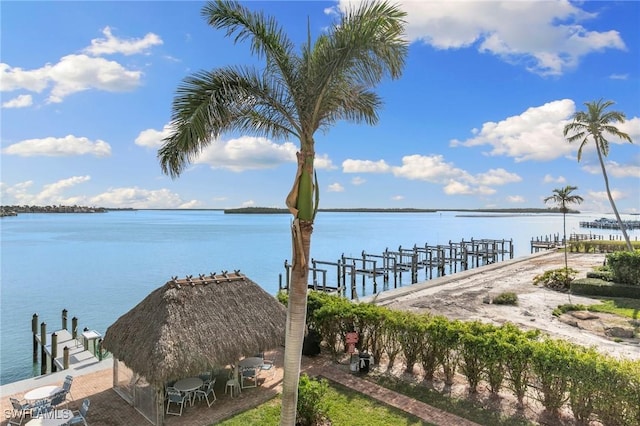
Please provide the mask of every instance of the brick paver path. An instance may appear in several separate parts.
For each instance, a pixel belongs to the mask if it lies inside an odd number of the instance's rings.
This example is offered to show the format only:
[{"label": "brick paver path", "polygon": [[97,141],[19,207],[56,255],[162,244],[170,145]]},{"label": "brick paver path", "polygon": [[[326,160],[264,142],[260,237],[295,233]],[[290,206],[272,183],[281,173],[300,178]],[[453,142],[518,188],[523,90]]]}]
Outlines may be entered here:
[{"label": "brick paver path", "polygon": [[[303,357],[303,371],[312,376],[319,375],[369,396],[386,404],[408,412],[430,423],[440,426],[479,426],[477,424],[382,387],[351,374],[346,366],[335,363],[323,356],[312,358]],[[226,381],[223,377],[217,380],[215,390],[218,399],[210,408],[203,402],[198,402],[192,407],[187,405],[182,416],[166,416],[165,424],[171,426],[208,426],[270,400],[281,392],[282,376],[282,350],[270,354],[269,358],[275,359],[277,368],[274,377],[266,376],[259,387],[246,389],[237,397],[232,398],[224,392]],[[151,424],[112,389],[113,373],[111,369],[75,376],[72,388],[73,401],[69,403],[68,409],[78,410],[83,398],[89,398],[91,402],[87,420],[90,426],[145,426]],[[6,426],[9,422],[3,418],[10,408],[9,396],[21,399],[24,393],[13,395],[0,395],[0,407],[3,412],[2,426]]]}]

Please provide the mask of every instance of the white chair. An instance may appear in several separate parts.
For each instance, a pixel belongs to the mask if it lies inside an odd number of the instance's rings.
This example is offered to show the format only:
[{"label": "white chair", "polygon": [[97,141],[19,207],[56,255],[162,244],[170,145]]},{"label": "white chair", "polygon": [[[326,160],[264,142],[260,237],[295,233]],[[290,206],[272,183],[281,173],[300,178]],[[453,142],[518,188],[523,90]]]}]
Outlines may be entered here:
[{"label": "white chair", "polygon": [[225,387],[225,395],[228,391],[233,399],[234,393],[235,392],[237,396],[241,391],[241,387],[239,382],[236,376],[236,372],[235,367],[232,367]]},{"label": "white chair", "polygon": [[[175,388],[167,388],[167,405],[166,414],[169,414],[181,416],[187,396],[183,394]],[[172,403],[180,407],[180,411],[173,411],[170,409]]]},{"label": "white chair", "polygon": [[[217,400],[214,390],[214,386],[216,382],[215,378],[203,384],[203,387],[195,391],[195,395],[200,401],[204,397],[207,402],[207,404],[209,407]],[[213,399],[209,400],[209,395],[211,395]]]},{"label": "white chair", "polygon": [[[9,420],[8,424],[20,426],[25,418],[25,414],[31,411],[34,407],[29,403],[13,398],[9,398],[13,409],[11,413],[13,415]],[[8,409],[7,412],[11,412]]]}]

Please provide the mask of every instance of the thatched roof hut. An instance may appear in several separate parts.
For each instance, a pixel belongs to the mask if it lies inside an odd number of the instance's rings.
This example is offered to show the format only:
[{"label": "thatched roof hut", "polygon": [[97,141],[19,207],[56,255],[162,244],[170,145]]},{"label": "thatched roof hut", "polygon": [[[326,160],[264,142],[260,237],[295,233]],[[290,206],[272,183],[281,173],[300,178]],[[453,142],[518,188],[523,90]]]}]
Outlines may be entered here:
[{"label": "thatched roof hut", "polygon": [[195,375],[214,366],[234,363],[244,356],[250,356],[260,351],[277,347],[284,343],[286,316],[286,308],[258,285],[237,271],[230,274],[203,276],[197,278],[173,279],[154,291],[107,329],[102,346],[133,371],[146,379],[150,384],[161,385],[168,381]]}]

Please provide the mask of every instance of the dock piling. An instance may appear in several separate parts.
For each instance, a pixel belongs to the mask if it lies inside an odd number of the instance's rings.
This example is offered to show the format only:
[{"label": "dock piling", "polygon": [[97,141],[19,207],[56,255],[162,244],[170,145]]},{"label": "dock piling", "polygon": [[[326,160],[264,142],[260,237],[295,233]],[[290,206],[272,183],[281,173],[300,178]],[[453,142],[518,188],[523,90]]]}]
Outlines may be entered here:
[{"label": "dock piling", "polygon": [[58,337],[57,333],[53,332],[51,336],[51,371],[52,373],[57,371],[57,367],[55,361],[57,357],[57,351]]},{"label": "dock piling", "polygon": [[47,339],[46,336],[46,323],[42,322],[40,325],[41,355],[41,374],[46,374],[47,370],[47,364],[46,343]]},{"label": "dock piling", "polygon": [[38,317],[37,313],[34,313],[32,317],[32,328],[33,348],[32,352],[33,358],[33,362],[34,364],[38,362],[38,341],[37,337],[38,327]]},{"label": "dock piling", "polygon": [[68,313],[67,309],[63,309],[62,312],[62,318],[61,316],[62,324],[62,328],[63,330],[67,330],[67,315]]}]

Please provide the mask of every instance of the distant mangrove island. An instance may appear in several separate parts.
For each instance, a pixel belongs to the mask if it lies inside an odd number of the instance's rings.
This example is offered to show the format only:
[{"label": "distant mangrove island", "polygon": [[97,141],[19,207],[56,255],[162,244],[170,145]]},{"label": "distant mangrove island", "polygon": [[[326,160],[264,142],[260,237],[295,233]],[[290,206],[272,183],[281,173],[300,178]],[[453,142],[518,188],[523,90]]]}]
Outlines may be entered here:
[{"label": "distant mangrove island", "polygon": [[[11,205],[9,206],[0,206],[0,217],[11,216],[16,216],[20,213],[104,213],[110,211],[162,210],[175,210],[222,211],[226,214],[288,214],[289,210],[285,208],[265,207],[249,207],[226,209],[145,209],[123,208],[115,208],[80,206],[75,205],[71,206],[59,205],[42,206],[30,205]],[[453,212],[484,213],[505,214],[529,214],[552,213],[563,213],[559,208],[503,208],[481,209],[432,209],[410,208],[326,208],[317,210],[321,212],[348,213],[432,213],[448,211]],[[566,213],[581,213],[576,210],[570,210]]]},{"label": "distant mangrove island", "polygon": [[[482,209],[431,209],[409,208],[328,208],[322,209],[318,212],[337,212],[360,213],[433,213],[441,211],[467,212],[480,213],[509,213],[513,214],[540,213],[563,213],[559,208],[504,208]],[[285,214],[290,212],[285,208],[259,207],[245,207],[241,208],[224,209],[224,214]],[[567,213],[581,213],[576,210],[568,210]]]}]

